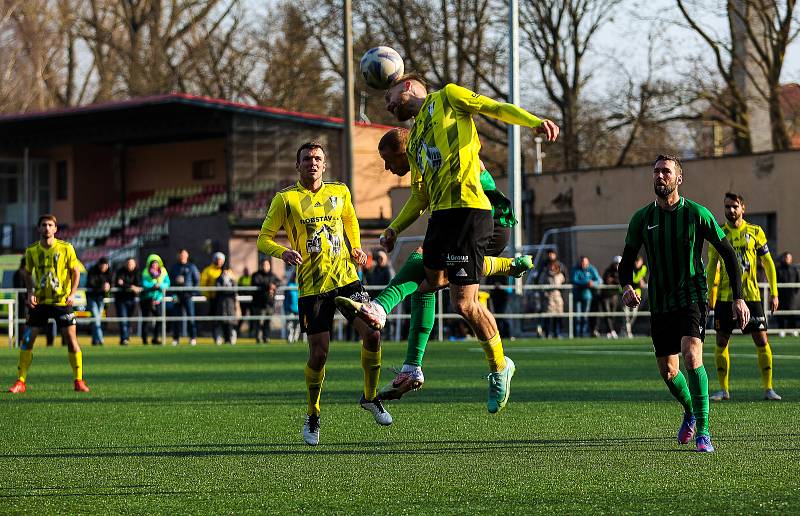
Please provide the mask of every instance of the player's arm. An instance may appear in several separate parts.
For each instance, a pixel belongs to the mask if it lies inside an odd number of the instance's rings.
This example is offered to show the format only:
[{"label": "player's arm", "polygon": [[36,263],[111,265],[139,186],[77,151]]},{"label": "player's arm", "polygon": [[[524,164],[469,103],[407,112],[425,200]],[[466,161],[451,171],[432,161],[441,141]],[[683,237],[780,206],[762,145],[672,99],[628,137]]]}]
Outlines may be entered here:
[{"label": "player's arm", "polygon": [[351,246],[351,255],[355,262],[360,265],[364,265],[368,259],[366,253],[362,250],[360,240],[360,229],[359,224],[352,201],[349,190],[347,190],[345,196],[343,210],[341,215],[345,234]]},{"label": "player's arm", "polygon": [[274,238],[285,222],[285,206],[282,194],[277,194],[272,200],[257,240],[257,246],[258,250],[270,256],[284,260],[287,264],[296,265],[302,263],[302,256],[297,252],[277,243]]},{"label": "player's arm", "polygon": [[761,262],[765,272],[770,291],[770,311],[773,312],[778,309],[778,293],[776,268],[773,260],[765,242],[765,244],[756,251],[760,256]]},{"label": "player's arm", "polygon": [[380,237],[380,243],[387,251],[391,252],[393,248],[398,235],[417,220],[429,205],[429,201],[427,195],[421,182],[417,183],[412,182],[411,189],[411,195],[399,213]]},{"label": "player's arm", "polygon": [[453,107],[464,112],[483,115],[498,119],[507,123],[532,128],[536,128],[538,132],[546,135],[548,141],[555,141],[559,133],[559,128],[555,123],[549,120],[544,120],[513,104],[502,102],[480,95],[460,86],[453,84],[449,84],[444,87],[444,92]]},{"label": "player's arm", "polygon": [[636,212],[630,220],[625,240],[625,244],[618,270],[620,285],[622,289],[622,301],[624,305],[630,308],[636,308],[641,302],[641,298],[636,292],[636,287],[633,283],[633,272],[636,258],[643,243],[642,238],[642,228],[643,218],[641,210]]},{"label": "player's arm", "polygon": [[714,290],[718,266],[720,262],[720,258],[719,254],[713,246],[710,246],[708,252],[708,263],[706,267],[706,278],[710,307],[714,306],[712,297],[712,293]]}]

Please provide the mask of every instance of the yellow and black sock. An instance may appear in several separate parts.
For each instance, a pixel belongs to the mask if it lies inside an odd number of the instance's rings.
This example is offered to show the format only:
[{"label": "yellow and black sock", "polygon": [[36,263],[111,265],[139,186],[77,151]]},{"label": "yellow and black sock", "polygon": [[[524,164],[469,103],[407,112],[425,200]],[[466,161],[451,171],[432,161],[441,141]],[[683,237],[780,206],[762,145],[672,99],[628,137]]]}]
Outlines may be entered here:
[{"label": "yellow and black sock", "polygon": [[381,357],[381,350],[374,352],[366,350],[362,345],[361,352],[361,363],[364,374],[364,395],[366,400],[373,400],[377,394],[377,387],[380,375]]},{"label": "yellow and black sock", "polygon": [[32,361],[32,349],[20,349],[18,365],[18,379],[23,382],[27,381],[26,380],[27,374]]},{"label": "yellow and black sock", "polygon": [[772,352],[769,343],[767,343],[762,347],[756,346],[757,356],[757,360],[761,376],[763,390],[773,389],[773,385]]},{"label": "yellow and black sock", "polygon": [[500,257],[493,257],[487,256],[484,257],[483,272],[483,276],[486,277],[494,275],[509,275],[512,266],[513,260],[512,258]]},{"label": "yellow and black sock", "polygon": [[311,369],[307,364],[305,367],[305,379],[307,387],[307,396],[308,406],[307,415],[320,416],[320,398],[322,386],[325,375],[325,367],[318,371]]},{"label": "yellow and black sock", "polygon": [[502,344],[499,332],[486,342],[482,341],[480,343],[484,351],[489,364],[490,372],[496,372],[501,371],[506,368],[506,363]]},{"label": "yellow and black sock", "polygon": [[74,380],[83,380],[82,372],[83,374],[82,359],[82,353],[83,352],[79,351],[74,353],[70,352],[68,354],[68,359],[73,371]]},{"label": "yellow and black sock", "polygon": [[722,347],[716,345],[714,349],[716,368],[718,381],[721,389],[726,392],[729,392],[729,381],[730,363],[729,350],[728,346]]}]

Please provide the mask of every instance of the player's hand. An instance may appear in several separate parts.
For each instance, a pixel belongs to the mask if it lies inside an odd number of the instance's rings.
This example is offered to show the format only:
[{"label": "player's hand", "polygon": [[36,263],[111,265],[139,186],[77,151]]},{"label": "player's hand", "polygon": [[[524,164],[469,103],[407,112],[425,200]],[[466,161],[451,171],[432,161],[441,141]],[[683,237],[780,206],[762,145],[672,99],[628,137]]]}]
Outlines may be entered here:
[{"label": "player's hand", "polygon": [[75,294],[70,294],[66,299],[65,304],[66,302],[66,306],[73,306],[75,301]]},{"label": "player's hand", "polygon": [[734,320],[737,321],[737,325],[740,330],[743,330],[747,325],[750,319],[750,312],[748,307],[743,299],[736,299],[733,304]]},{"label": "player's hand", "polygon": [[640,296],[636,292],[630,285],[626,285],[623,290],[622,299],[624,305],[630,308],[635,308],[640,305],[641,300]]},{"label": "player's hand", "polygon": [[772,316],[777,309],[778,311],[779,304],[779,300],[777,296],[770,296],[769,305],[770,313]]},{"label": "player's hand", "polygon": [[32,294],[28,296],[27,303],[27,304],[29,308],[34,308],[38,305],[38,300],[36,296]]},{"label": "player's hand", "polygon": [[545,119],[541,125],[536,128],[535,132],[539,134],[544,134],[548,142],[552,142],[556,140],[560,132],[559,128],[552,120]]},{"label": "player's hand", "polygon": [[392,251],[395,245],[397,237],[397,234],[395,230],[390,228],[387,228],[380,237],[379,240],[380,245],[388,252]]},{"label": "player's hand", "polygon": [[288,249],[282,253],[281,257],[284,262],[289,265],[298,265],[302,264],[303,260],[301,254],[294,250]]},{"label": "player's hand", "polygon": [[351,252],[352,257],[357,264],[362,266],[366,264],[367,260],[367,254],[360,248],[353,248]]}]

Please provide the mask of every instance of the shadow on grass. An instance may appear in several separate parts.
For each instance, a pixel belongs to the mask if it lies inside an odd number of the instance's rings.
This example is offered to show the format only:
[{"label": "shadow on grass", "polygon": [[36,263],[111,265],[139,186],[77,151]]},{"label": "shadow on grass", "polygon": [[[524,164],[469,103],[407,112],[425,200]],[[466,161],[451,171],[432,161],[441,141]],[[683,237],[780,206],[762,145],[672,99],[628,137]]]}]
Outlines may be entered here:
[{"label": "shadow on grass", "polygon": [[24,459],[85,459],[106,458],[117,459],[140,458],[191,458],[257,456],[284,456],[318,454],[338,456],[359,455],[407,456],[412,455],[469,455],[477,453],[549,453],[560,449],[573,451],[577,449],[592,450],[620,450],[621,443],[627,451],[672,452],[694,451],[692,447],[674,448],[671,438],[661,437],[619,438],[504,440],[490,441],[470,440],[358,442],[338,442],[324,443],[315,449],[299,443],[205,444],[184,444],[138,447],[98,447],[36,453],[2,454],[1,458]]}]

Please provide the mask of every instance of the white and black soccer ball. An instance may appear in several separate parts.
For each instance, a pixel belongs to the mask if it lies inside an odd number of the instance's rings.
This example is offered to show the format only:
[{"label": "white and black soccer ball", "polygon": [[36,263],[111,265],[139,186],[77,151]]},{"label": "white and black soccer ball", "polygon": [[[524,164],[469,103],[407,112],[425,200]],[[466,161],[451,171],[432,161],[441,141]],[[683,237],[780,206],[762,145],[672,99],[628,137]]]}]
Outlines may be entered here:
[{"label": "white and black soccer ball", "polygon": [[404,71],[404,64],[400,54],[390,47],[386,46],[379,46],[370,49],[364,53],[360,61],[360,71],[367,85],[373,88],[385,90],[390,86],[392,82],[403,75]]}]

